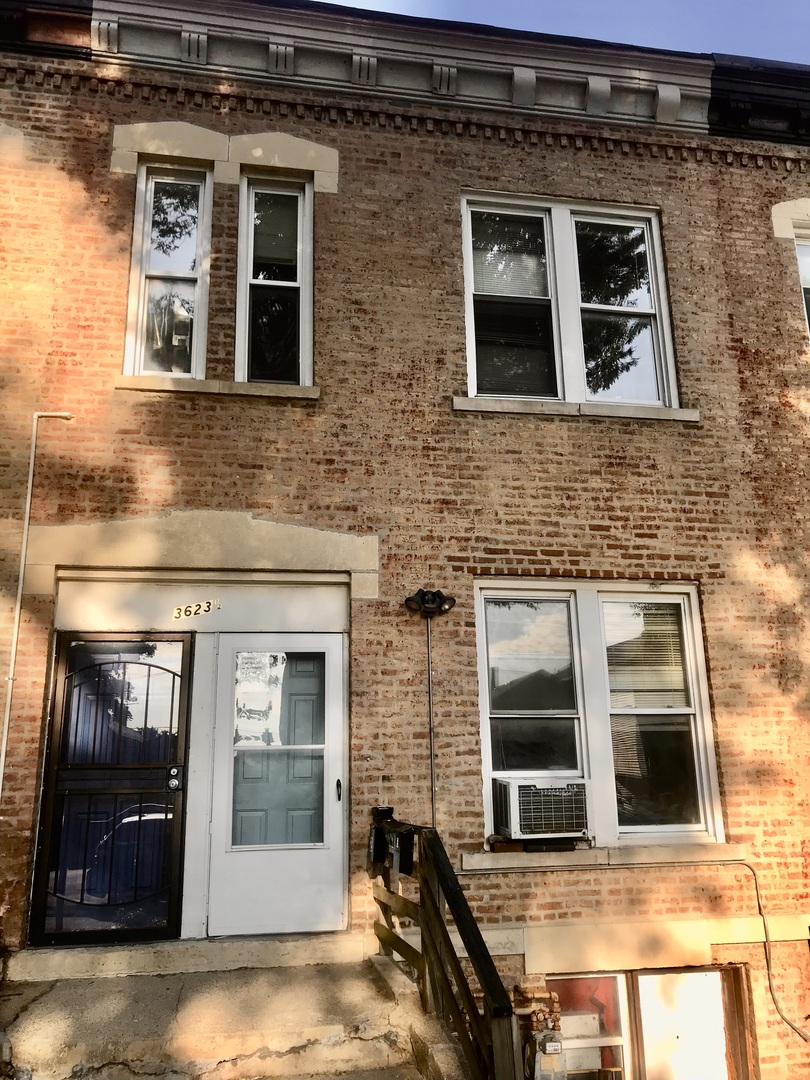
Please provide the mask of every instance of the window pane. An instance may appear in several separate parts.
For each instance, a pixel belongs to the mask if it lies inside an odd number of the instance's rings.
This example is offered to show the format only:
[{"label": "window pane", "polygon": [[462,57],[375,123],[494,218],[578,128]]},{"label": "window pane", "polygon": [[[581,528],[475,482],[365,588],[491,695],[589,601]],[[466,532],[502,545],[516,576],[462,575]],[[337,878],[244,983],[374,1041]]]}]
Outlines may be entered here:
[{"label": "window pane", "polygon": [[283,653],[245,650],[236,654],[233,745],[234,757],[232,824],[232,843],[234,847],[323,843],[324,823],[325,656],[321,653]]},{"label": "window pane", "polygon": [[636,826],[698,823],[700,819],[691,717],[677,714],[661,715],[614,715],[611,719],[611,728],[618,812],[620,826]]},{"label": "window pane", "polygon": [[626,226],[588,221],[577,221],[575,225],[581,296],[582,303],[651,309],[652,302],[645,230],[642,226]]},{"label": "window pane", "polygon": [[162,928],[167,924],[173,836],[173,799],[161,794],[66,794],[57,796],[56,821],[57,846],[49,875],[45,932]]},{"label": "window pane", "polygon": [[181,182],[165,180],[155,180],[153,186],[152,214],[148,271],[155,273],[170,272],[184,274],[195,273],[197,269],[197,235],[201,184],[193,182]]},{"label": "window pane", "polygon": [[179,281],[151,279],[148,283],[147,296],[146,324],[144,338],[143,371],[190,373],[196,288],[194,284]]},{"label": "window pane", "polygon": [[588,392],[590,398],[607,400],[658,403],[660,398],[650,317],[632,317],[582,311],[582,330]]},{"label": "window pane", "polygon": [[295,288],[255,285],[250,287],[249,348],[249,365],[248,376],[251,381],[287,382],[297,384],[299,380],[299,290]]},{"label": "window pane", "polygon": [[572,649],[569,608],[568,601],[544,599],[510,600],[490,599],[486,605],[486,619],[491,707],[493,711],[543,711],[576,710],[576,703],[573,676]]},{"label": "window pane", "polygon": [[60,764],[91,764],[95,765],[169,763],[176,761],[182,650],[181,642],[76,642],[71,643],[68,660],[65,721],[60,749]]},{"label": "window pane", "polygon": [[557,386],[550,304],[543,302],[525,302],[474,297],[478,392],[522,396],[557,397]]},{"label": "window pane", "polygon": [[799,264],[801,285],[806,289],[810,287],[810,243],[797,243],[797,253]]},{"label": "window pane", "polygon": [[611,702],[612,708],[637,708],[688,707],[690,703],[681,629],[681,607],[677,604],[606,601],[603,605]]},{"label": "window pane", "polygon": [[548,990],[557,993],[560,1003],[563,1054],[560,1062],[565,1074],[578,1080],[620,1080],[624,1077],[623,1064],[623,1049],[621,1045],[600,1045],[600,1039],[621,1039],[623,1035],[618,977],[614,975],[576,978],[548,978],[546,984]]},{"label": "window pane", "polygon": [[472,217],[474,291],[519,296],[549,297],[543,218],[524,217],[492,212],[473,212]]},{"label": "window pane", "polygon": [[298,231],[298,198],[294,195],[257,191],[254,200],[254,221],[252,278],[256,280],[296,282],[297,278]]},{"label": "window pane", "polygon": [[810,323],[810,243],[799,243],[796,245],[800,274],[800,279],[802,287],[805,307],[809,325]]},{"label": "window pane", "polygon": [[576,735],[576,720],[571,718],[537,718],[493,717],[491,721],[491,734],[493,771],[577,770],[579,766]]}]

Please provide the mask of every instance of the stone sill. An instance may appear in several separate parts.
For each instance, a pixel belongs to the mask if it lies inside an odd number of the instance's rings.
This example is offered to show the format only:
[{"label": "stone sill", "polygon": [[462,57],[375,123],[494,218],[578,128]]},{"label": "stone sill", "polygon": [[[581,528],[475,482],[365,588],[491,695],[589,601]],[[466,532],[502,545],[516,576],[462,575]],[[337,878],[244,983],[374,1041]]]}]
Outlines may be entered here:
[{"label": "stone sill", "polygon": [[453,396],[452,403],[454,411],[544,415],[550,415],[680,421],[692,424],[700,423],[700,412],[696,409],[674,408],[651,406],[595,403],[581,403],[539,399],[471,397]]},{"label": "stone sill", "polygon": [[678,865],[722,863],[732,861],[745,861],[748,856],[746,845],[705,843],[680,843],[585,849],[566,852],[472,852],[462,853],[461,860],[462,872],[493,872],[515,870],[558,870],[596,869],[610,867],[630,867],[634,865],[654,863]]},{"label": "stone sill", "polygon": [[114,384],[116,389],[146,392],[157,392],[217,394],[234,396],[302,400],[317,400],[320,396],[320,387],[265,383],[254,383],[199,379],[176,378],[169,376],[137,376],[117,375]]}]

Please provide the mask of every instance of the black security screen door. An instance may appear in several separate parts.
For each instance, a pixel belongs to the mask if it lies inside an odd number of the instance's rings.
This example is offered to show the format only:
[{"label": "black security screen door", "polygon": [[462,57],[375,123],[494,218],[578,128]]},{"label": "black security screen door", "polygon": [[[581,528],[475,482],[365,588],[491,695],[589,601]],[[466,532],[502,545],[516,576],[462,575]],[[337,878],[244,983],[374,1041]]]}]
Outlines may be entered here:
[{"label": "black security screen door", "polygon": [[61,634],[59,641],[55,692],[43,803],[30,936],[34,944],[145,940],[174,937],[179,933],[183,809],[191,635],[150,636]]}]

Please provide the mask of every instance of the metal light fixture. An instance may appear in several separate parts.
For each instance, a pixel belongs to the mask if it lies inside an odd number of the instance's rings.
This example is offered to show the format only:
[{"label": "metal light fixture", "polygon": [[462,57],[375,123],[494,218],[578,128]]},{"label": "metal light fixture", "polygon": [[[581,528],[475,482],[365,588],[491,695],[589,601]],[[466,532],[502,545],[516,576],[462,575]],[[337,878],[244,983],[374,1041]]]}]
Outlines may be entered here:
[{"label": "metal light fixture", "polygon": [[455,598],[448,596],[439,590],[432,590],[420,589],[404,600],[404,604],[410,611],[420,612],[429,618],[437,614],[445,614],[455,606],[456,602]]},{"label": "metal light fixture", "polygon": [[422,614],[425,618],[427,638],[428,680],[429,738],[429,747],[431,778],[431,812],[432,828],[436,828],[436,784],[434,738],[433,690],[432,667],[431,624],[433,616],[448,613],[456,604],[455,598],[437,590],[420,589],[404,599],[404,606],[410,611]]}]

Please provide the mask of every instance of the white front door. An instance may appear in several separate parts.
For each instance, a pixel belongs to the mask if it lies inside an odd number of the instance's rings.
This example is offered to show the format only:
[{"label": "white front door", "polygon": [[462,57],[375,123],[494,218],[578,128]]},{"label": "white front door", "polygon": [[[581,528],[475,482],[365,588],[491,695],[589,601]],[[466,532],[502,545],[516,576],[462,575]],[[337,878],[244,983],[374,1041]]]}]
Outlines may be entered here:
[{"label": "white front door", "polygon": [[242,634],[220,633],[216,677],[208,931],[211,936],[325,931],[343,929],[346,923],[345,850],[346,795],[344,720],[343,640],[341,634]]}]

